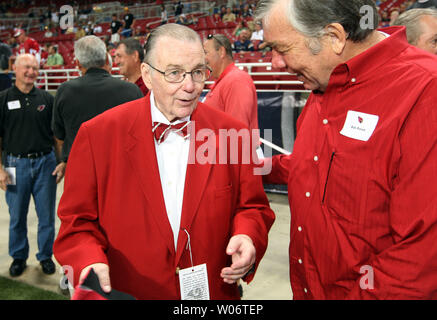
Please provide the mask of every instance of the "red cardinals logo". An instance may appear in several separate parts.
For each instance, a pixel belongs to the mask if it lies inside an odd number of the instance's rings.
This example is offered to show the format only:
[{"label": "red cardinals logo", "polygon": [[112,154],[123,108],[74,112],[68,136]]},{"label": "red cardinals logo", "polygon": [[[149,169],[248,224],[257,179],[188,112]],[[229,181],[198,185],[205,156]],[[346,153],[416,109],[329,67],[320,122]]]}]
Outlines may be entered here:
[{"label": "red cardinals logo", "polygon": [[44,105],[39,105],[37,108],[38,111],[40,112],[44,110],[46,106]]},{"label": "red cardinals logo", "polygon": [[359,123],[363,123],[363,118],[359,116],[358,115],[358,119]]}]

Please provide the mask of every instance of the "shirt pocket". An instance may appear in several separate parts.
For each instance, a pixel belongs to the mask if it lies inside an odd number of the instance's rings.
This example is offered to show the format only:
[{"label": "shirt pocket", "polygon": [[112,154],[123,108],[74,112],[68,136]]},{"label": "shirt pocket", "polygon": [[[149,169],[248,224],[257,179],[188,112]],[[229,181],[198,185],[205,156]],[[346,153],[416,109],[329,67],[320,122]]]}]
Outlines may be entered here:
[{"label": "shirt pocket", "polygon": [[326,206],[330,214],[341,222],[355,224],[360,223],[364,216],[367,194],[367,189],[369,173],[369,158],[361,156],[357,154],[341,152],[336,152],[331,155],[330,164],[328,170],[324,188],[322,201]]}]

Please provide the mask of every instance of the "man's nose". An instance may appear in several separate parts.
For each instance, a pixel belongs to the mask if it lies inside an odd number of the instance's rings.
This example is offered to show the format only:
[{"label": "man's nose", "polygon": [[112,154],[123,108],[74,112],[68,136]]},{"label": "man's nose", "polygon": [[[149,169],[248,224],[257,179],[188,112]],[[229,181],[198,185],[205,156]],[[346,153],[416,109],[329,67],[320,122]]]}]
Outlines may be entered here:
[{"label": "man's nose", "polygon": [[182,82],[183,88],[186,91],[191,92],[194,90],[195,86],[195,82],[193,81],[192,74],[190,73],[186,73],[184,78]]},{"label": "man's nose", "polygon": [[274,50],[272,52],[272,67],[279,69],[288,67],[287,66],[285,60],[284,61],[283,56],[278,53]]}]

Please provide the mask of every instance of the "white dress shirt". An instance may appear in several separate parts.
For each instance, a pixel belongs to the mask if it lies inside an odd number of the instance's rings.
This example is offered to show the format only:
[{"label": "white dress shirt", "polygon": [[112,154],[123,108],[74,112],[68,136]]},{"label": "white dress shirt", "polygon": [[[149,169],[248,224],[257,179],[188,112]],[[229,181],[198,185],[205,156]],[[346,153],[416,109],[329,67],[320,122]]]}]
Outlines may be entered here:
[{"label": "white dress shirt", "polygon": [[[180,224],[183,201],[185,179],[189,153],[190,139],[185,139],[180,134],[170,131],[166,139],[159,144],[155,141],[155,147],[161,183],[165,205],[169,222],[173,231],[175,248],[177,247],[177,241],[180,228]],[[152,122],[160,122],[166,124],[171,124],[156,106],[153,93],[152,91],[150,96],[151,110],[151,114]],[[190,120],[190,115],[188,117],[175,121],[174,124],[181,122]]]}]

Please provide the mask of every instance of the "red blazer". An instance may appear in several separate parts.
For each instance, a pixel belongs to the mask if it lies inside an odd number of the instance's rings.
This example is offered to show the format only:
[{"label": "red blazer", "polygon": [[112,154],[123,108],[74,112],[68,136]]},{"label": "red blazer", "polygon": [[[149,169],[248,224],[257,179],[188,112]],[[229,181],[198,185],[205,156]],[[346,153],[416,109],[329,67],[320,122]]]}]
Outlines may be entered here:
[{"label": "red blazer", "polygon": [[[72,266],[74,271],[74,284],[77,284],[81,270],[88,265],[99,262],[106,263],[110,266],[111,285],[115,289],[129,293],[139,299],[180,299],[179,279],[177,270],[191,266],[189,251],[186,250],[187,236],[185,232],[179,232],[176,251],[174,247],[173,234],[167,216],[162,191],[152,132],[149,96],[122,105],[110,110],[83,124],[74,142],[67,165],[64,190],[58,209],[61,225],[59,233],[54,245],[54,254],[59,264]],[[181,224],[190,234],[194,265],[206,263],[211,299],[239,299],[238,286],[224,283],[220,275],[221,269],[231,264],[231,257],[224,253],[230,237],[236,234],[248,234],[256,246],[256,267],[264,254],[267,246],[267,234],[274,220],[274,214],[270,208],[259,176],[253,176],[253,164],[242,164],[188,164],[185,185]],[[191,118],[195,123],[196,132],[203,128],[208,128],[218,135],[218,129],[243,129],[243,124],[220,111],[199,103]],[[192,143],[191,154],[205,147],[203,140]],[[252,281],[253,274],[247,277],[246,281]],[[229,159],[230,151],[228,146],[227,154]]]}]

